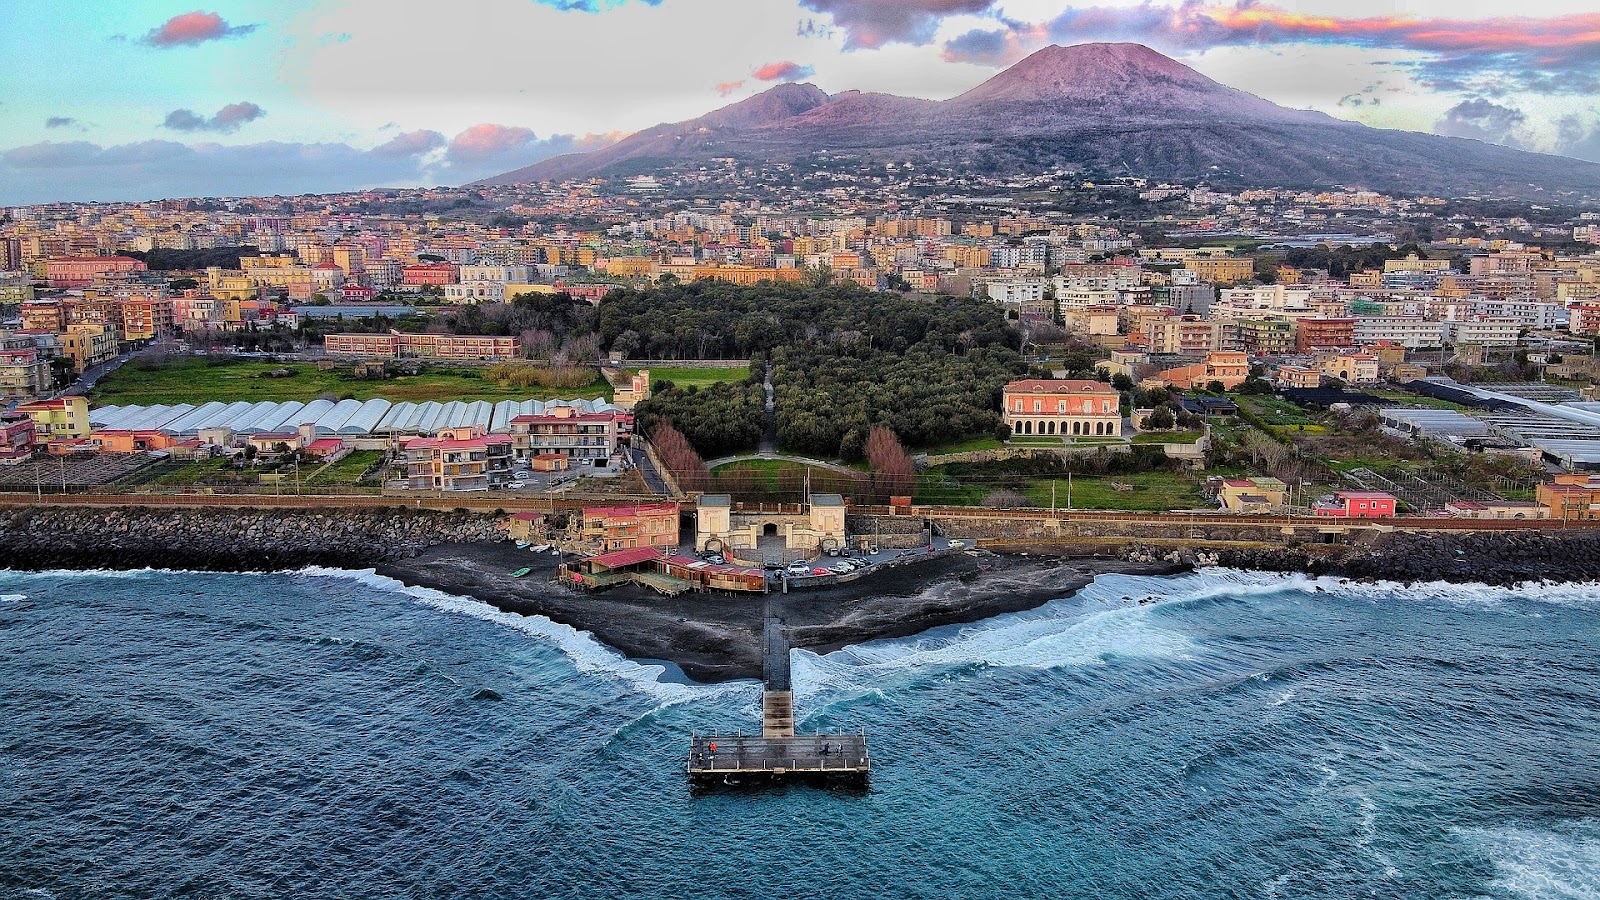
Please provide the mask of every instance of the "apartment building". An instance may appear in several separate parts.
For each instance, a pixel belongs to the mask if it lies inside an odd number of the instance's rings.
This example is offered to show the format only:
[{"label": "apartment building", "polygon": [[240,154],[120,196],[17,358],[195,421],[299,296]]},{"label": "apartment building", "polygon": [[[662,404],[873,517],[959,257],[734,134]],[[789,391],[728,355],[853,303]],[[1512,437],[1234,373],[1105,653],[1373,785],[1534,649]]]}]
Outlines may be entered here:
[{"label": "apartment building", "polygon": [[1321,373],[1331,378],[1336,378],[1348,384],[1374,384],[1379,382],[1379,360],[1375,355],[1355,352],[1327,354],[1321,361]]},{"label": "apartment building", "polygon": [[1358,345],[1365,346],[1382,342],[1390,343],[1410,349],[1440,347],[1445,342],[1444,323],[1427,321],[1417,317],[1377,316],[1357,316],[1354,329],[1355,340]]},{"label": "apartment building", "polygon": [[89,256],[85,257],[61,257],[45,260],[45,277],[52,288],[86,287],[98,279],[109,277],[120,277],[148,270],[145,263],[131,257],[121,256]]},{"label": "apartment building", "polygon": [[66,438],[71,439],[87,437],[90,433],[88,398],[80,396],[68,396],[54,399],[36,400],[17,406],[14,411],[26,415],[33,420],[38,441]]},{"label": "apartment building", "polygon": [[32,399],[47,390],[52,382],[49,364],[30,337],[18,335],[0,334],[0,400]]},{"label": "apartment building", "polygon": [[1514,347],[1520,342],[1521,327],[1517,320],[1506,318],[1475,317],[1465,321],[1449,321],[1444,323],[1447,338],[1454,344],[1475,344],[1498,347]]},{"label": "apartment building", "polygon": [[1270,318],[1244,318],[1234,322],[1238,347],[1253,355],[1260,356],[1279,355],[1292,352],[1296,345],[1296,322],[1288,319]]},{"label": "apartment building", "polygon": [[544,415],[523,415],[514,417],[509,421],[513,452],[517,459],[522,460],[559,455],[573,463],[603,466],[619,450],[622,424],[629,418],[615,413],[583,413],[572,407],[558,406],[549,409]]},{"label": "apartment building", "polygon": [[435,437],[414,439],[403,445],[408,484],[411,489],[450,491],[482,491],[509,478],[512,460],[512,439],[510,435],[489,435],[480,427],[471,426],[440,431]]},{"label": "apartment building", "polygon": [[120,343],[115,325],[70,325],[62,332],[61,345],[63,354],[72,360],[75,368],[80,373],[91,367],[115,358]]},{"label": "apartment building", "polygon": [[1354,318],[1313,318],[1298,319],[1296,337],[1296,349],[1300,352],[1307,352],[1319,349],[1352,347],[1356,345]]},{"label": "apartment building", "polygon": [[627,506],[586,508],[582,511],[581,540],[590,547],[603,552],[641,547],[676,548],[679,542],[679,510],[676,502]]},{"label": "apartment building", "polygon": [[1254,258],[1212,257],[1192,257],[1184,260],[1184,269],[1195,272],[1197,277],[1203,281],[1219,284],[1234,283],[1254,278]]}]

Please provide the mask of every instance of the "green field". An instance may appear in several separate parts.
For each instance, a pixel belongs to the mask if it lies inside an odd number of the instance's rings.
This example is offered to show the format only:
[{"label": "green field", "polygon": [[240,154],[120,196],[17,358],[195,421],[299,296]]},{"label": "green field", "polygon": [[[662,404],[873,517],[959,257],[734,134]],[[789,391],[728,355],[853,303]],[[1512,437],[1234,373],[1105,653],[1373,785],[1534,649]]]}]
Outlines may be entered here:
[{"label": "green field", "polygon": [[[1209,506],[1200,493],[1198,484],[1186,475],[1160,471],[1113,476],[1073,476],[1070,485],[1070,508],[1136,511],[1158,511],[1201,508]],[[1024,493],[1037,507],[1049,507],[1054,484],[1056,508],[1068,509],[1068,481],[1064,479],[1036,479],[1030,481]],[[1113,483],[1132,486],[1132,491],[1119,491],[1112,487]]]},{"label": "green field", "polygon": [[[653,368],[649,370],[652,384],[659,381],[669,381],[681,388],[694,387],[702,388],[718,383],[742,381],[750,375],[747,368],[721,368],[703,367],[701,368]],[[637,369],[623,371],[629,377],[637,373]]]},{"label": "green field", "polygon": [[933,456],[1001,449],[1004,445],[999,440],[992,438],[974,438],[962,442],[923,449],[916,451]]},{"label": "green field", "polygon": [[322,469],[314,471],[306,480],[306,485],[317,486],[344,485],[351,486],[358,483],[362,474],[385,455],[380,449],[369,451],[354,451],[342,459]]},{"label": "green field", "polygon": [[[393,401],[506,400],[612,397],[611,386],[597,375],[595,381],[585,387],[569,389],[510,386],[483,379],[477,369],[436,370],[384,379],[357,379],[347,367],[323,371],[308,363],[282,363],[222,358],[184,358],[151,367],[132,362],[103,377],[90,396],[94,405],[160,404],[250,401],[309,401],[323,395],[362,400],[381,397]],[[270,377],[267,372],[284,369],[294,374],[286,377]]]}]

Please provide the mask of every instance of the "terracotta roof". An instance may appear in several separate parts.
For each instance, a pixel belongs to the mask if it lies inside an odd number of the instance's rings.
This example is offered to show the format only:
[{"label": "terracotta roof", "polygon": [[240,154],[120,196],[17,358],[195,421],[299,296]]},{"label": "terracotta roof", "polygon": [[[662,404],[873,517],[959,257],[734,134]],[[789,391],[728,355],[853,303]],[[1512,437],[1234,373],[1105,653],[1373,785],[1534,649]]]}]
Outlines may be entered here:
[{"label": "terracotta roof", "polygon": [[606,553],[591,557],[586,561],[594,565],[606,568],[617,568],[660,559],[664,555],[654,547],[640,547]]},{"label": "terracotta roof", "polygon": [[1117,390],[1108,384],[1092,380],[1078,379],[1059,380],[1055,379],[1025,379],[1008,383],[1005,387],[1006,393],[1071,393],[1094,394],[1118,394]]}]

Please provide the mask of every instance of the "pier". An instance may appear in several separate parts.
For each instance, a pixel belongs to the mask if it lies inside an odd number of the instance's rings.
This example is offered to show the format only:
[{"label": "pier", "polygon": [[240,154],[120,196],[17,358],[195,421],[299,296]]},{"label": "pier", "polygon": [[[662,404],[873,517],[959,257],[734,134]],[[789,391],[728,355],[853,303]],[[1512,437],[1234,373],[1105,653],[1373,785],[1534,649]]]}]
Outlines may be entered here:
[{"label": "pier", "polygon": [[763,671],[765,686],[762,699],[762,726],[760,734],[692,734],[687,773],[693,783],[739,783],[745,781],[779,781],[798,777],[831,781],[864,782],[870,774],[871,762],[864,731],[796,734],[788,641],[780,621],[770,616],[765,621],[763,633]]}]

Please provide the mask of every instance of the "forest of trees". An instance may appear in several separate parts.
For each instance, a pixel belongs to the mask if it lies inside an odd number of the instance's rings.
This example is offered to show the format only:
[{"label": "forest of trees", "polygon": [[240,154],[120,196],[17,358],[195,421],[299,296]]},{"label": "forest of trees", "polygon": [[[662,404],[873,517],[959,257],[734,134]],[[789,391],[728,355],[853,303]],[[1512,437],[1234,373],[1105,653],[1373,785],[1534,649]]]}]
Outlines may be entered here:
[{"label": "forest of trees", "polygon": [[200,270],[210,267],[236,270],[240,268],[240,258],[257,256],[260,252],[256,246],[242,245],[189,250],[175,249],[154,249],[148,252],[128,251],[124,255],[143,261],[151,271],[169,271]]},{"label": "forest of trees", "polygon": [[659,424],[669,423],[703,456],[712,459],[757,447],[763,430],[764,393],[759,374],[740,382],[715,384],[702,388],[681,388],[668,382],[658,382],[654,387],[652,398],[639,404],[635,410],[637,431],[644,434],[653,434]]}]

